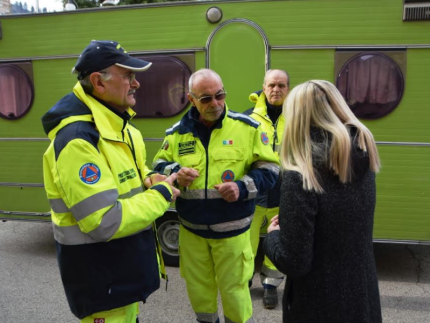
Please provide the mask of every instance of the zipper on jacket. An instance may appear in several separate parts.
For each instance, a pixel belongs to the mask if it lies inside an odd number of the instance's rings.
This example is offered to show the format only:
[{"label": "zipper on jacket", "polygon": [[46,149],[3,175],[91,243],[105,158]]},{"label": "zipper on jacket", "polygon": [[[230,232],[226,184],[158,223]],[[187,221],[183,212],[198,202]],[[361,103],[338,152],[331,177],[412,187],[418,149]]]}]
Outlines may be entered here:
[{"label": "zipper on jacket", "polygon": [[[209,164],[209,155],[208,153],[211,139],[212,133],[211,131],[209,138],[209,141],[206,149],[203,144],[202,144],[205,150],[206,162],[206,166],[205,185],[205,200],[209,199],[208,198],[208,193],[207,195],[208,189],[208,182]],[[211,231],[210,226],[208,225],[208,230]],[[208,217],[208,215],[206,215],[206,219],[209,220]],[[208,223],[208,221],[206,222]]]},{"label": "zipper on jacket", "polygon": [[272,147],[272,149],[275,153],[277,139],[278,139],[277,129],[277,125],[279,120],[279,117],[274,125],[272,122],[272,126],[274,127],[274,135]]},{"label": "zipper on jacket", "polygon": [[278,140],[278,135],[277,131],[278,123],[282,115],[283,114],[281,114],[276,121],[274,125],[272,124],[274,128],[274,138],[273,147],[272,147],[274,152],[276,152],[276,144]]},{"label": "zipper on jacket", "polygon": [[208,184],[208,180],[209,162],[208,151],[209,149],[210,139],[209,142],[207,149],[204,147],[205,148],[206,164],[206,168],[205,185],[205,200],[207,200],[208,196],[207,197]]},{"label": "zipper on jacket", "polygon": [[133,157],[138,173],[141,180],[142,185],[144,186],[143,183],[142,175],[139,167],[137,161],[135,153],[135,149],[132,137],[130,132],[128,128],[127,130],[128,135],[131,145],[131,147],[128,145],[132,153]]}]

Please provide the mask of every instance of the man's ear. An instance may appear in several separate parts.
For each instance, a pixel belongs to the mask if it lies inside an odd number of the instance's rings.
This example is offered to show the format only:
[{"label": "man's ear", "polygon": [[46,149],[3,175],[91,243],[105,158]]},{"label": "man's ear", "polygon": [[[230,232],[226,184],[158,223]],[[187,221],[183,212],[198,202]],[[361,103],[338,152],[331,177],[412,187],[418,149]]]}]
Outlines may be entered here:
[{"label": "man's ear", "polygon": [[194,101],[195,98],[189,93],[187,93],[187,96],[189,100],[192,104],[194,106],[195,106]]},{"label": "man's ear", "polygon": [[102,94],[104,93],[106,89],[104,84],[100,76],[101,74],[97,72],[95,72],[90,75],[90,82],[92,83],[94,90],[94,92]]}]

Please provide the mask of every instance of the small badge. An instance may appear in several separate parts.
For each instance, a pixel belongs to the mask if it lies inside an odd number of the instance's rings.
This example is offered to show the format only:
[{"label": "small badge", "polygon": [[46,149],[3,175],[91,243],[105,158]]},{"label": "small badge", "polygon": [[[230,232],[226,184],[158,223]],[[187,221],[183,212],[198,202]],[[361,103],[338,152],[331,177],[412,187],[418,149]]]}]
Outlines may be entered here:
[{"label": "small badge", "polygon": [[264,145],[268,145],[269,143],[269,139],[266,132],[262,132],[261,135],[261,139]]},{"label": "small badge", "polygon": [[87,184],[94,184],[98,182],[101,176],[101,172],[98,166],[92,163],[88,163],[86,164],[85,164],[81,167],[79,172],[79,176],[82,181]]},{"label": "small badge", "polygon": [[94,323],[105,323],[105,319],[103,318],[95,318],[94,321]]},{"label": "small badge", "polygon": [[223,140],[223,145],[233,145],[233,140]]},{"label": "small badge", "polygon": [[168,150],[169,146],[169,144],[167,140],[162,144],[162,145],[161,149],[164,150]]},{"label": "small badge", "polygon": [[234,181],[234,176],[235,178],[233,171],[229,170],[225,170],[227,171],[224,171],[221,177],[221,179],[223,183],[230,182]]}]

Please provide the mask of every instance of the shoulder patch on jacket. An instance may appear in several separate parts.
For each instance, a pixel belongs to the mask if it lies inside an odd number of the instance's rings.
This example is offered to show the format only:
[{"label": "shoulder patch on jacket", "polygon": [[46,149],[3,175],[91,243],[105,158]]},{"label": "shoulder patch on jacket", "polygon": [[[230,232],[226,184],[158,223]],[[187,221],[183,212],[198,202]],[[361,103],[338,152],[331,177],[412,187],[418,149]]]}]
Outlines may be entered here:
[{"label": "shoulder patch on jacket", "polygon": [[239,120],[255,128],[259,128],[258,127],[260,124],[261,123],[248,116],[241,113],[234,112],[230,111],[228,111],[228,117],[233,119],[235,120]]},{"label": "shoulder patch on jacket", "polygon": [[172,134],[178,130],[180,125],[180,121],[178,121],[178,122],[174,124],[171,128],[168,128],[165,132],[166,136]]}]

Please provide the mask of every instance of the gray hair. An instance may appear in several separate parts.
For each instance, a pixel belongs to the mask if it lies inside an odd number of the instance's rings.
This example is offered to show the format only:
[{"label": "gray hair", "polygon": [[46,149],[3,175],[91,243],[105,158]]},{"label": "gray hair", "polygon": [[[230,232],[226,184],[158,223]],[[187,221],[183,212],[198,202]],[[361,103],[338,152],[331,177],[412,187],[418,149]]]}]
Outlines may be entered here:
[{"label": "gray hair", "polygon": [[[88,75],[79,81],[85,93],[90,94],[93,92],[94,88],[90,80],[90,75]],[[105,69],[98,72],[103,74],[101,74],[101,78],[103,81],[107,81],[111,79],[112,77],[112,75]],[[71,71],[72,75],[78,75],[79,73],[80,72],[76,70],[74,66]]]}]

